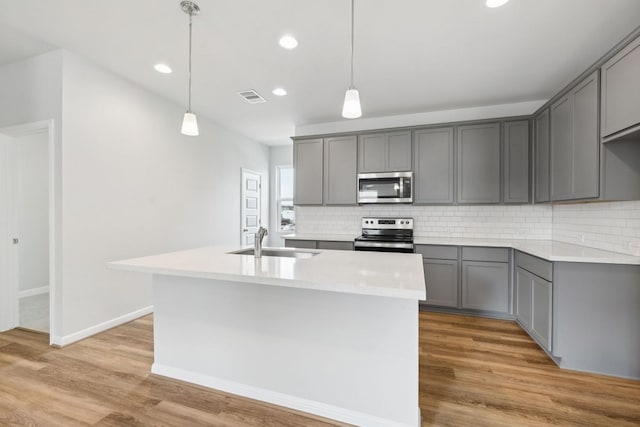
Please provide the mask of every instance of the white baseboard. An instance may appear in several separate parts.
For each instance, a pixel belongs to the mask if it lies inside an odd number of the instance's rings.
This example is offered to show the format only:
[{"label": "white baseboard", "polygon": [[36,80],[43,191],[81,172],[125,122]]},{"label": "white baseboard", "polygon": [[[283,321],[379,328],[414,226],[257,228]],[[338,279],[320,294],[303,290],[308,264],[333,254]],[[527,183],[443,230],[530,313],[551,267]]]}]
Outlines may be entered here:
[{"label": "white baseboard", "polygon": [[49,291],[49,286],[41,286],[43,287],[34,288],[21,291],[17,294],[19,298],[24,298],[41,294],[50,292]]},{"label": "white baseboard", "polygon": [[60,337],[61,336],[52,336],[51,344],[55,346],[63,347],[91,336],[141,317],[153,312],[153,305],[134,311],[126,314],[102,323],[68,335]]},{"label": "white baseboard", "polygon": [[155,363],[153,363],[151,373],[188,382],[225,392],[293,409],[331,419],[355,425],[373,427],[416,427],[420,425],[420,412],[418,407],[418,416],[416,424],[408,424],[324,403],[273,391],[211,376]]}]

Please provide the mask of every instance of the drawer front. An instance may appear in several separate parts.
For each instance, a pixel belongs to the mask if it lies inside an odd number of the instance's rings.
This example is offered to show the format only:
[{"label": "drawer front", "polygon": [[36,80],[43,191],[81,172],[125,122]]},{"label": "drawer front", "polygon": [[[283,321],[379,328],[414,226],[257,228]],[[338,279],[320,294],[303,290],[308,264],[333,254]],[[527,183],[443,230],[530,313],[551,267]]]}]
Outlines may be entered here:
[{"label": "drawer front", "polygon": [[499,262],[509,262],[509,248],[497,248],[475,247],[463,247],[462,252],[462,259],[468,261],[476,261]]},{"label": "drawer front", "polygon": [[354,242],[332,241],[317,241],[317,249],[341,250],[346,250],[350,251],[354,249]]},{"label": "drawer front", "polygon": [[548,261],[527,254],[516,250],[515,259],[516,267],[519,267],[532,273],[548,281],[552,281],[552,263]]},{"label": "drawer front", "polygon": [[425,258],[437,259],[452,260],[458,260],[458,246],[427,245],[415,245],[415,252],[421,254]]},{"label": "drawer front", "polygon": [[310,249],[316,249],[316,241],[314,240],[301,240],[289,239],[285,239],[285,247],[297,248]]}]

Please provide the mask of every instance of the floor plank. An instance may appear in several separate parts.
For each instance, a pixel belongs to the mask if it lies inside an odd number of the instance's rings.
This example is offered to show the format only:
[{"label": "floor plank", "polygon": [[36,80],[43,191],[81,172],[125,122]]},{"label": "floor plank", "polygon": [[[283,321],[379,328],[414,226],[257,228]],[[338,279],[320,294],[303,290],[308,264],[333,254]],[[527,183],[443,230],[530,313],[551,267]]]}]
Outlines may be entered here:
[{"label": "floor plank", "polygon": [[[0,334],[0,425],[77,426],[265,426],[318,427],[343,425],[311,415],[149,374],[153,356],[153,316],[147,316],[62,349],[49,348],[47,335],[21,330],[15,330]],[[420,312],[420,403],[424,426],[640,426],[640,382],[596,375],[560,370],[515,322],[426,312]]]}]

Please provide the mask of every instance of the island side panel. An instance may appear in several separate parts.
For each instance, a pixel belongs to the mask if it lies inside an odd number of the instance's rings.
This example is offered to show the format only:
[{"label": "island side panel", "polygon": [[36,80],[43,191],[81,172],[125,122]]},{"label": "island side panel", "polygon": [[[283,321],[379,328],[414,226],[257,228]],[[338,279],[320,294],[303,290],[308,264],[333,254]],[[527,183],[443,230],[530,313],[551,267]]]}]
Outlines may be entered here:
[{"label": "island side panel", "polygon": [[414,300],[361,295],[213,280],[154,275],[154,320],[155,358],[153,372],[355,424],[413,426],[419,425],[418,382],[418,302]]},{"label": "island side panel", "polygon": [[554,356],[558,357],[560,367],[568,369],[639,379],[640,375],[640,266],[627,265],[577,263],[560,263],[554,263],[553,292],[554,318]]}]

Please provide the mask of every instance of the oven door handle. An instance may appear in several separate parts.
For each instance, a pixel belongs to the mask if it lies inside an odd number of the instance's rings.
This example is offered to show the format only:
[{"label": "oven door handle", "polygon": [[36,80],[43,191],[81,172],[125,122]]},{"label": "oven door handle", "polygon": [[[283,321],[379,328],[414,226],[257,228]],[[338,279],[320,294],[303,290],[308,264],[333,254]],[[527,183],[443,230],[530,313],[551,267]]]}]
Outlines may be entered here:
[{"label": "oven door handle", "polygon": [[400,243],[378,242],[372,242],[356,241],[354,244],[355,247],[359,247],[382,248],[405,249],[413,249],[414,245],[411,243]]}]

